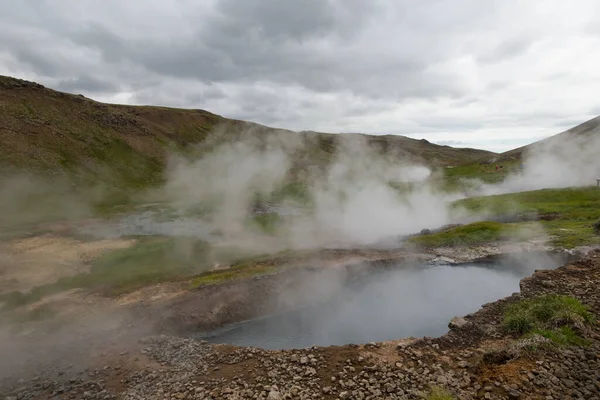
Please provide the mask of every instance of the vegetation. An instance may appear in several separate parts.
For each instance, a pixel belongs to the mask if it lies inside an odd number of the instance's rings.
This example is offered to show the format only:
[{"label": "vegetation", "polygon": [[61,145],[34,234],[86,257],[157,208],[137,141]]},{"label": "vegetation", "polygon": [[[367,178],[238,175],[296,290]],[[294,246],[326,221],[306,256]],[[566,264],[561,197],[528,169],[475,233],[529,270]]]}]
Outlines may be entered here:
[{"label": "vegetation", "polygon": [[[206,242],[191,238],[154,238],[140,239],[137,244],[130,248],[111,251],[93,261],[90,272],[62,278],[55,282],[36,287],[26,293],[17,291],[0,295],[0,302],[5,302],[4,309],[10,309],[35,302],[49,295],[76,288],[86,288],[101,291],[108,295],[121,293],[132,290],[145,285],[164,281],[185,279],[207,270],[212,267],[211,260],[218,259],[224,262],[238,262],[242,260],[249,260],[249,254],[228,248],[216,249],[209,246]],[[224,280],[228,279],[228,275],[216,278],[222,271],[205,276],[206,281]],[[239,264],[231,272],[237,272],[249,264]]]},{"label": "vegetation", "polygon": [[[439,182],[446,191],[454,191],[467,189],[481,183],[493,184],[502,182],[507,176],[519,170],[521,160],[517,158],[506,159],[496,162],[491,162],[489,157],[481,161],[473,163],[467,163],[455,166],[448,166],[437,170],[442,172],[443,180]],[[503,167],[497,171],[495,168],[496,164],[500,165]]]},{"label": "vegetation", "polygon": [[468,245],[474,245],[509,239],[516,234],[516,228],[514,224],[504,224],[496,222],[487,221],[483,221],[453,228],[437,233],[412,237],[409,241],[420,246],[432,248],[437,247]]},{"label": "vegetation", "polygon": [[217,271],[203,274],[195,278],[191,282],[191,289],[195,289],[204,286],[216,285],[228,281],[247,278],[255,276],[269,274],[274,272],[279,268],[269,265],[265,265],[251,266],[247,264],[236,266],[224,271]]},{"label": "vegetation", "polygon": [[[222,117],[203,110],[188,110],[162,107],[103,104],[80,96],[58,92],[31,82],[0,76],[0,102],[3,106],[0,113],[3,125],[0,131],[0,172],[26,171],[47,176],[67,175],[80,186],[104,182],[111,193],[105,201],[110,204],[126,203],[140,189],[157,185],[162,181],[168,153],[195,157],[223,142],[255,137],[266,143],[267,138],[284,143],[294,134],[294,141],[299,137],[303,145],[293,152],[293,171],[302,170],[304,165],[322,165],[330,161],[337,147],[337,135],[311,132],[294,133]],[[378,136],[362,136],[377,151],[391,154],[400,149],[409,157],[428,161],[433,165],[457,165],[495,154],[486,151],[473,149],[457,149],[396,135]],[[296,188],[290,187],[281,190],[294,192]]]},{"label": "vegetation", "polygon": [[498,215],[517,212],[522,213],[533,212],[543,216],[553,216],[540,222],[548,234],[552,235],[551,243],[556,246],[567,248],[572,248],[577,246],[600,243],[600,237],[594,233],[593,225],[600,217],[600,190],[594,186],[584,188],[550,189],[465,199],[455,202],[453,206],[455,210],[466,209],[472,212]]},{"label": "vegetation", "polygon": [[503,327],[507,332],[521,334],[539,334],[560,345],[581,345],[587,342],[579,336],[579,332],[589,325],[594,323],[595,319],[586,306],[576,299],[568,296],[550,295],[545,295],[527,300],[523,300],[511,306],[506,310],[503,323]]},{"label": "vegetation", "polygon": [[445,389],[440,387],[433,387],[425,398],[425,400],[455,400],[456,398],[449,392]]}]

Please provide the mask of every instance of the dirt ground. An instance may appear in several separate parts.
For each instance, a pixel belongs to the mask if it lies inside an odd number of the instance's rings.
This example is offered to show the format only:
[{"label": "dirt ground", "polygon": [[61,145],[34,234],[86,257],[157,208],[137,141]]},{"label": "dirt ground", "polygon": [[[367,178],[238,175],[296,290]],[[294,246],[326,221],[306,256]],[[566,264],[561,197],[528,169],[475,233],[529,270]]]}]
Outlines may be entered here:
[{"label": "dirt ground", "polygon": [[90,262],[104,252],[131,247],[137,242],[133,239],[109,239],[86,242],[71,238],[49,234],[40,236],[14,240],[0,244],[0,294],[12,291],[27,291],[34,287],[53,282],[61,278],[74,275],[88,271]]}]

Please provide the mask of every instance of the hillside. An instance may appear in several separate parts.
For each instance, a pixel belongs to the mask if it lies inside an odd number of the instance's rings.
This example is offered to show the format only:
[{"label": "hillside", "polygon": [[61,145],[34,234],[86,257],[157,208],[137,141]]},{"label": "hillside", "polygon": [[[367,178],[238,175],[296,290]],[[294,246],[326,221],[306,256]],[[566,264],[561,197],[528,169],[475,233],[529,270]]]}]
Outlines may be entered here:
[{"label": "hillside", "polygon": [[578,125],[570,129],[542,140],[500,154],[502,159],[509,158],[520,158],[525,153],[539,147],[567,142],[571,142],[573,138],[583,139],[592,135],[600,132],[600,116],[599,116]]},{"label": "hillside", "polygon": [[[267,137],[277,137],[283,141],[301,141],[301,150],[295,151],[293,156],[299,167],[307,164],[320,165],[329,161],[341,135],[311,132],[294,132],[226,118],[206,111],[147,106],[131,106],[100,103],[82,96],[55,91],[35,83],[0,75],[0,169],[4,171],[24,170],[55,174],[65,173],[74,176],[107,180],[119,185],[125,184],[129,187],[139,187],[153,184],[159,181],[169,152],[205,151],[206,147],[225,140],[230,141],[253,134],[265,142]],[[362,135],[369,144],[381,152],[436,166],[451,166],[473,161],[494,154],[486,151],[473,149],[458,149],[396,135],[376,136]]]}]

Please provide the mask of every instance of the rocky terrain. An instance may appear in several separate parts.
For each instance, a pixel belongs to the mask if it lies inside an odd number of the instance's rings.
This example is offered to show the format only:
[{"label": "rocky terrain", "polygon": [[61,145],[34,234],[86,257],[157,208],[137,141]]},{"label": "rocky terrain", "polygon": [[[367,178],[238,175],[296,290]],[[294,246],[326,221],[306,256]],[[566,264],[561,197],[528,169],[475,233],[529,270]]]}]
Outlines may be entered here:
[{"label": "rocky terrain", "polygon": [[189,338],[163,335],[142,337],[123,351],[123,346],[100,349],[83,364],[51,367],[31,379],[8,380],[1,385],[0,393],[7,399],[245,399],[426,399],[432,387],[438,387],[459,399],[600,399],[600,331],[597,324],[581,332],[590,343],[586,346],[559,346],[538,335],[522,338],[506,333],[501,326],[506,307],[521,300],[551,293],[573,296],[589,307],[595,316],[600,315],[600,298],[596,285],[600,277],[600,251],[591,251],[586,255],[555,270],[542,270],[521,281],[521,291],[507,298],[485,305],[477,313],[452,319],[449,333],[439,338],[406,339],[390,342],[282,351],[274,351],[210,344]]}]

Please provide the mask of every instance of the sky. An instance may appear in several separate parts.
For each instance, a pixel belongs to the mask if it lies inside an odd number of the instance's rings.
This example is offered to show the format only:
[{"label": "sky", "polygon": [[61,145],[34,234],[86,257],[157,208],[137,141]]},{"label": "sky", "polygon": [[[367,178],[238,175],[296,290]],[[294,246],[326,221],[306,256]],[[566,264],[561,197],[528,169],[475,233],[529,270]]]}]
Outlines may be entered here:
[{"label": "sky", "polygon": [[505,151],[565,130],[600,114],[600,1],[594,0],[211,0],[38,0],[18,1],[0,0],[0,73],[38,82],[48,87],[112,103],[145,104],[204,109],[220,115],[293,130],[404,135],[458,147],[474,147],[497,151]]}]

